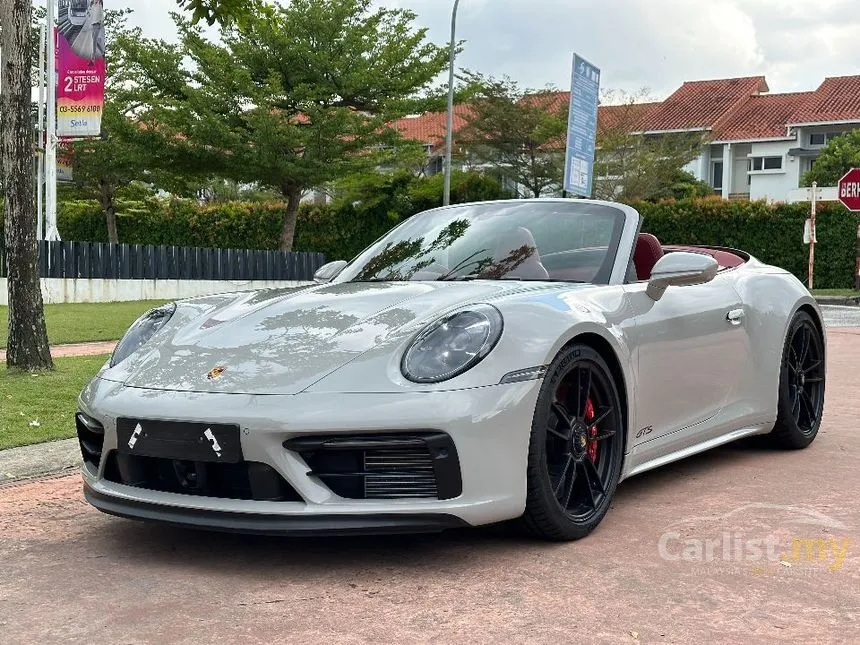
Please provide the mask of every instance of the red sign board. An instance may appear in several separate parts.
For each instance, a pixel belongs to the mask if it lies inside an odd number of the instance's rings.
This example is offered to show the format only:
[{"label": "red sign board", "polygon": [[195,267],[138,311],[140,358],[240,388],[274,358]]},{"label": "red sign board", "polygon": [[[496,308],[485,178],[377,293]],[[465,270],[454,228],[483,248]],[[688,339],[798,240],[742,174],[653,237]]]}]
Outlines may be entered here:
[{"label": "red sign board", "polygon": [[850,211],[860,211],[860,168],[853,168],[844,175],[839,182],[838,187],[838,198]]}]

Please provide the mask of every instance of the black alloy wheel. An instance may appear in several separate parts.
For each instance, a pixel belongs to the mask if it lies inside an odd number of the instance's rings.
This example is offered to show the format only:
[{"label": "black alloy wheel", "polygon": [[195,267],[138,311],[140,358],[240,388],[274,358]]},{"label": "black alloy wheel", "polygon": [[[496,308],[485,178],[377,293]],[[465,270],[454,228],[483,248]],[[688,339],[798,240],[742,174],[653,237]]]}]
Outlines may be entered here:
[{"label": "black alloy wheel", "polygon": [[540,393],[533,422],[529,453],[527,505],[523,520],[531,531],[545,538],[559,540],[579,539],[590,533],[599,523],[607,512],[620,475],[623,458],[625,425],[617,386],[607,364],[597,351],[586,345],[574,345],[563,350],[548,371]]},{"label": "black alloy wheel", "polygon": [[807,448],[818,434],[823,414],[825,390],[825,358],[824,341],[820,331],[809,314],[803,311],[796,314],[789,328],[783,353],[780,375],[777,422],[771,435],[779,446],[791,449]]}]

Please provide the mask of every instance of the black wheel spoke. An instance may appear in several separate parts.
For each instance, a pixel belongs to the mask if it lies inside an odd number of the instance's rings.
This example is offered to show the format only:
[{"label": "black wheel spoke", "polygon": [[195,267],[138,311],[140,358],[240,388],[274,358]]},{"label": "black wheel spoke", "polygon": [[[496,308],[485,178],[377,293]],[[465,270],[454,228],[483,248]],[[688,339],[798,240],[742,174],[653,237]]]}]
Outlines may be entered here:
[{"label": "black wheel spoke", "polygon": [[811,334],[809,328],[804,325],[802,335],[802,346],[800,360],[798,367],[802,368],[802,366],[806,361],[809,350],[811,339]]},{"label": "black wheel spoke", "polygon": [[615,430],[606,430],[602,431],[599,431],[598,434],[593,437],[594,441],[600,442],[612,437],[615,436],[616,432]]},{"label": "black wheel spoke", "polygon": [[576,468],[575,465],[572,469],[565,497],[562,503],[562,508],[566,510],[568,509],[576,479]]},{"label": "black wheel spoke", "polygon": [[568,435],[558,431],[557,429],[547,426],[547,431],[554,436],[564,441],[569,441],[570,437],[568,432]]},{"label": "black wheel spoke", "polygon": [[589,474],[588,479],[593,491],[596,485],[596,492],[604,496],[605,490],[603,483],[595,465],[590,459],[585,459],[583,463],[585,464],[585,471]]},{"label": "black wheel spoke", "polygon": [[587,491],[587,501],[593,510],[596,509],[596,504],[594,498],[594,491],[587,465],[591,461],[587,458],[582,462],[582,468],[585,481],[585,487]]},{"label": "black wheel spoke", "polygon": [[596,426],[603,422],[613,411],[613,407],[609,406],[602,411],[594,420],[589,422],[590,427]]},{"label": "black wheel spoke", "polygon": [[812,372],[817,369],[822,365],[823,361],[819,359],[815,361],[810,365],[803,368],[803,370],[806,374]]},{"label": "black wheel spoke", "polygon": [[567,475],[569,469],[573,462],[573,458],[572,455],[568,455],[564,466],[560,475],[559,480],[554,490],[554,495],[558,498],[559,491],[562,487]]},{"label": "black wheel spoke", "polygon": [[789,362],[789,366],[792,370],[796,371],[799,364],[798,358],[794,346],[794,338],[790,344],[789,342],[789,347],[791,355],[791,359]]},{"label": "black wheel spoke", "polygon": [[823,377],[814,377],[810,378],[806,378],[805,381],[806,384],[810,384],[819,383],[823,382]]},{"label": "black wheel spoke", "polygon": [[811,403],[806,392],[801,387],[799,398],[801,402],[801,407],[805,409],[806,417],[810,427],[814,426],[815,420]]},{"label": "black wheel spoke", "polygon": [[792,417],[794,418],[795,422],[799,422],[800,406],[800,389],[798,386],[794,386],[794,393],[792,406],[791,411]]},{"label": "black wheel spoke", "polygon": [[[551,405],[551,409],[560,423],[554,429],[561,438],[567,440],[570,436],[570,431],[572,427],[572,421],[570,415],[564,405],[558,402],[553,402]],[[562,433],[558,430],[559,426],[568,432]]]}]

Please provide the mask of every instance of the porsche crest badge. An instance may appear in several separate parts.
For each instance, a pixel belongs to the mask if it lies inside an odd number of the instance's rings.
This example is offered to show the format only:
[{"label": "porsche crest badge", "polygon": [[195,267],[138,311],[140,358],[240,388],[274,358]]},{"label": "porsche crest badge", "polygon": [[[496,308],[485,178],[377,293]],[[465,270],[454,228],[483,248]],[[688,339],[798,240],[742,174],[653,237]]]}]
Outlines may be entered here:
[{"label": "porsche crest badge", "polygon": [[208,372],[207,377],[208,380],[216,380],[220,378],[226,370],[226,367],[221,366],[217,366]]}]

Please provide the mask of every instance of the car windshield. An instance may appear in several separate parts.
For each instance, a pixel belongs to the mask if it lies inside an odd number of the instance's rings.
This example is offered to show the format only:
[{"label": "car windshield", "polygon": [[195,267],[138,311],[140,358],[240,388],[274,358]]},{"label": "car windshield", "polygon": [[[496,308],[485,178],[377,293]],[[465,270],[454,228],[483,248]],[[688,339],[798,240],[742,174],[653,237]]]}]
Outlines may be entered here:
[{"label": "car windshield", "polygon": [[588,282],[600,284],[608,283],[626,218],[622,210],[612,206],[568,201],[531,201],[472,204],[424,212],[410,218],[361,254],[344,269],[336,281],[415,281],[480,279]]}]

